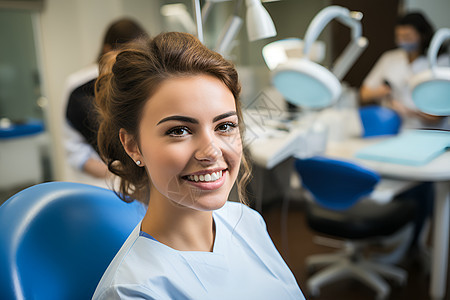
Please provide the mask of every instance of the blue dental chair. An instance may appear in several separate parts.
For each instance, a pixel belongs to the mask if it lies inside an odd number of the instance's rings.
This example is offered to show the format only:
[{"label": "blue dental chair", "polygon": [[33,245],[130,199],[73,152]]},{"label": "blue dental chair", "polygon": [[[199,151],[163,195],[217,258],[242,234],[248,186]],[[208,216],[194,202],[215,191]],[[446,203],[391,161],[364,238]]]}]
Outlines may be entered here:
[{"label": "blue dental chair", "polygon": [[119,199],[112,191],[84,184],[64,182],[50,182],[36,185],[22,191],[8,199],[0,208],[0,299],[91,299],[97,285],[109,264],[128,236],[145,214],[145,207],[137,201],[126,203]]},{"label": "blue dental chair", "polygon": [[[415,217],[416,206],[411,201],[392,201],[382,204],[367,199],[381,179],[375,172],[350,162],[323,157],[313,157],[306,159],[296,159],[295,167],[301,178],[304,187],[311,195],[314,201],[307,201],[306,210],[306,218],[308,226],[314,231],[328,237],[338,238],[339,242],[334,239],[332,244],[339,244],[343,250],[330,254],[321,254],[310,256],[305,260],[309,269],[324,267],[307,280],[308,293],[312,296],[318,296],[321,287],[329,283],[348,277],[358,280],[376,291],[376,299],[387,299],[390,294],[390,286],[382,277],[386,277],[395,281],[400,284],[405,284],[407,277],[406,271],[397,267],[392,264],[374,260],[363,255],[370,245],[378,245],[403,244],[404,236],[409,242],[413,229],[412,222]],[[329,243],[331,239],[323,239]]]},{"label": "blue dental chair", "polygon": [[401,117],[399,116],[397,112],[389,108],[377,105],[372,105],[368,106],[360,107],[359,112],[360,117],[363,127],[363,132],[362,137],[365,138],[386,135],[394,135],[398,134],[402,123]]}]

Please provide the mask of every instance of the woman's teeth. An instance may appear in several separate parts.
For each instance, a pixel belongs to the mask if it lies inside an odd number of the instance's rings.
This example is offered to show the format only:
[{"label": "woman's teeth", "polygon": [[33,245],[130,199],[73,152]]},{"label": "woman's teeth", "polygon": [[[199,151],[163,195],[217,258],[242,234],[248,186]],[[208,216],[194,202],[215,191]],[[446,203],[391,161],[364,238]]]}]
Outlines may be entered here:
[{"label": "woman's teeth", "polygon": [[217,171],[219,172],[213,172],[209,174],[197,175],[191,175],[187,176],[187,178],[189,181],[202,182],[208,182],[215,181],[221,178],[222,176],[222,171]]}]

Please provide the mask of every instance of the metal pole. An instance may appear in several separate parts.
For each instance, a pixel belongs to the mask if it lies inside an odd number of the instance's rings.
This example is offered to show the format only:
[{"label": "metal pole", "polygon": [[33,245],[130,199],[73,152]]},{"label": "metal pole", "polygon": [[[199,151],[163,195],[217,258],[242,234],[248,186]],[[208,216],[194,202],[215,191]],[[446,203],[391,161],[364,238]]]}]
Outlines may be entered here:
[{"label": "metal pole", "polygon": [[197,36],[200,41],[201,42],[203,43],[204,42],[203,35],[203,29],[202,18],[201,13],[200,0],[193,0],[193,3],[195,12],[194,17],[195,15],[195,20],[197,27]]}]

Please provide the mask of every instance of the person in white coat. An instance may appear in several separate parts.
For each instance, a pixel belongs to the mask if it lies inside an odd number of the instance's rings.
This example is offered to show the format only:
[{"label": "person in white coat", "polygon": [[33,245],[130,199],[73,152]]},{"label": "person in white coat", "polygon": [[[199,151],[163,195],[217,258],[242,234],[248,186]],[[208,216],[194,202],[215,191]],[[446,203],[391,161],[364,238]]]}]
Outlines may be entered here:
[{"label": "person in white coat", "polygon": [[[68,164],[74,169],[95,178],[103,179],[109,176],[107,168],[98,155],[97,142],[97,132],[98,128],[97,115],[94,106],[94,87],[96,79],[98,75],[98,62],[80,70],[72,74],[67,78],[64,99],[66,105],[65,110],[65,138],[64,142]],[[138,37],[147,35],[144,29],[135,21],[129,18],[120,18],[109,25],[105,33],[99,55],[98,60],[105,54]]]},{"label": "person in white coat", "polygon": [[[250,174],[249,166],[243,153],[242,138],[244,129],[239,98],[240,86],[236,69],[219,54],[209,49],[191,34],[171,32],[161,34],[152,39],[143,39],[105,57],[101,64],[97,87],[96,102],[100,108],[99,150],[110,171],[122,179],[117,194],[126,201],[137,199],[148,205],[147,213],[129,237],[107,269],[96,290],[92,299],[304,299],[296,280],[269,237],[263,218],[255,211],[245,205],[245,184]],[[227,200],[236,181],[241,203]]]},{"label": "person in white coat", "polygon": [[[362,104],[375,102],[392,108],[398,112],[402,118],[403,122],[403,128],[425,128],[450,129],[449,119],[426,114],[418,110],[412,101],[409,83],[410,78],[414,75],[429,68],[426,54],[429,44],[434,33],[433,27],[423,14],[416,12],[403,15],[398,21],[395,27],[395,41],[398,48],[385,52],[378,60],[372,69],[364,80],[360,90],[360,96]],[[443,55],[438,58],[438,65],[450,66],[449,55]]]},{"label": "person in white coat", "polygon": [[[450,130],[450,118],[430,115],[419,111],[412,100],[411,91],[409,84],[410,79],[416,74],[430,68],[426,55],[430,43],[434,33],[433,27],[423,14],[419,12],[413,12],[400,17],[395,27],[395,41],[398,48],[385,52],[378,60],[363,82],[360,92],[360,97],[362,104],[375,102],[393,109],[402,117],[402,130],[417,129],[427,129]],[[434,188],[432,183],[426,182],[406,191],[397,197],[401,199],[410,199],[418,204],[419,208],[416,218],[413,239],[411,243],[411,250],[416,251],[425,246],[420,243],[420,235],[426,234],[424,225],[429,218],[433,209]],[[440,55],[437,62],[441,66],[450,66],[450,60],[448,55]]]}]

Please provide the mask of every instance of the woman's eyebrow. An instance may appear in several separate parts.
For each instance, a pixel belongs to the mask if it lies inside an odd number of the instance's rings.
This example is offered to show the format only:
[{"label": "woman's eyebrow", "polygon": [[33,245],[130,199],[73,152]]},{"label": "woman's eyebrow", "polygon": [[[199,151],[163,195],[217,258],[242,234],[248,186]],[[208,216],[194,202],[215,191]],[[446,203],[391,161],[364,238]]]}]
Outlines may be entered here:
[{"label": "woman's eyebrow", "polygon": [[232,116],[237,115],[236,111],[232,111],[222,114],[219,115],[213,118],[213,123],[228,117]]},{"label": "woman's eyebrow", "polygon": [[170,116],[162,119],[156,124],[158,125],[165,122],[173,120],[178,121],[179,121],[196,124],[200,123],[195,119],[190,117],[177,115],[173,115],[175,116]]},{"label": "woman's eyebrow", "polygon": [[[177,115],[173,115],[162,119],[156,124],[158,125],[165,122],[174,120],[175,121],[188,122],[186,123],[198,124],[199,122],[197,119],[185,116]],[[233,116],[237,114],[236,111],[232,111],[222,114],[219,115],[213,118],[213,123],[228,117]]]}]

